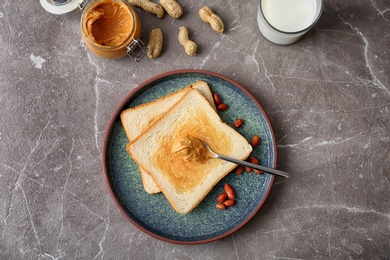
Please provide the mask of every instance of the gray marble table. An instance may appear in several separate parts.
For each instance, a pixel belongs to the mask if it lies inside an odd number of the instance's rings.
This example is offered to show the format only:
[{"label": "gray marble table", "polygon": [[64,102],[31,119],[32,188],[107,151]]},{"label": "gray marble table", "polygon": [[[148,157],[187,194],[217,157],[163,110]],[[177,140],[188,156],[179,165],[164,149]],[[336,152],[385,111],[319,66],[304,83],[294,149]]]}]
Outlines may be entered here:
[{"label": "gray marble table", "polygon": [[[147,39],[148,32],[155,27],[163,28],[165,43],[163,53],[158,59],[136,63],[128,58],[117,60],[106,60],[95,56],[83,44],[80,31],[80,14],[69,16],[56,16],[44,11],[38,1],[2,0],[0,7],[0,259],[390,259],[390,50],[390,2],[386,0],[354,1],[325,0],[324,11],[319,22],[297,44],[281,46],[270,43],[259,32],[256,21],[257,1],[197,1],[181,0],[186,15],[176,21],[167,16],[161,20],[137,8],[143,27],[143,39]],[[267,112],[275,132],[278,152],[278,168],[293,173],[289,180],[276,178],[268,199],[255,217],[235,233],[215,242],[194,246],[170,244],[151,237],[130,224],[116,207],[108,193],[104,182],[101,159],[103,139],[108,121],[121,100],[140,83],[158,74],[173,70],[190,68],[208,70],[227,76],[243,85],[257,98]],[[204,5],[210,5],[225,21],[226,32],[222,35],[211,32],[198,17],[197,11]],[[191,37],[201,46],[196,57],[188,57],[177,42],[177,30],[182,25],[191,28]]]}]

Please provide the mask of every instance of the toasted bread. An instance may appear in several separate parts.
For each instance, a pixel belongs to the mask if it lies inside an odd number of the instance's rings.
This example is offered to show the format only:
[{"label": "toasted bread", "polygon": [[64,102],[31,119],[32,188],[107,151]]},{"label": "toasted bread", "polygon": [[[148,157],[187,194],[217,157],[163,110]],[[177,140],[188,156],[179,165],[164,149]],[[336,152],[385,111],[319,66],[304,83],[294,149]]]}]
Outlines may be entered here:
[{"label": "toasted bread", "polygon": [[[138,136],[179,100],[184,94],[188,90],[192,88],[198,89],[206,98],[215,110],[215,107],[212,94],[208,85],[205,81],[198,81],[184,88],[148,103],[142,104],[134,108],[130,108],[123,111],[120,116],[122,124],[124,128],[127,137],[130,142]],[[143,185],[146,192],[151,194],[160,192],[160,190],[152,178],[144,169],[140,168]]]},{"label": "toasted bread", "polygon": [[186,214],[193,210],[205,197],[218,182],[237,166],[235,164],[218,159],[210,158],[203,160],[189,160],[172,150],[176,141],[183,136],[198,138],[208,143],[215,152],[240,159],[246,159],[252,150],[251,146],[245,138],[231,127],[223,122],[217,113],[203,95],[197,89],[191,89],[186,92],[183,97],[152,125],[135,139],[126,146],[127,151],[142,168],[149,172],[174,209],[181,214]]}]

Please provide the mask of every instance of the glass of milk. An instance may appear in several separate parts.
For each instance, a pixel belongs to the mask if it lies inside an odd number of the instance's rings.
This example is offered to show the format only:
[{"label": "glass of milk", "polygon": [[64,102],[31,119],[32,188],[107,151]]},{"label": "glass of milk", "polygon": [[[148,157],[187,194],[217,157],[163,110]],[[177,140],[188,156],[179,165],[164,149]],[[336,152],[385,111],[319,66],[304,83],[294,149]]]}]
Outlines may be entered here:
[{"label": "glass of milk", "polygon": [[257,20],[258,25],[261,32],[269,41],[279,44],[292,44],[298,40],[308,31],[312,28],[319,19],[323,9],[323,0],[259,0]]}]

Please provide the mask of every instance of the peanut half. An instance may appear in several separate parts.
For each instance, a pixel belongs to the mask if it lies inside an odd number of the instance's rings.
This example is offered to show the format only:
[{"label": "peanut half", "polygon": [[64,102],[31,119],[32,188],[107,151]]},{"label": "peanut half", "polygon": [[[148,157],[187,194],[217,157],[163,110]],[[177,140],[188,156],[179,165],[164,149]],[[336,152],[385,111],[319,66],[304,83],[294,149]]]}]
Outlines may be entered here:
[{"label": "peanut half", "polygon": [[235,192],[233,188],[228,184],[226,184],[228,183],[224,184],[224,190],[227,195],[229,199],[234,200],[235,198]]},{"label": "peanut half", "polygon": [[158,57],[161,53],[163,45],[163,37],[161,29],[157,28],[153,29],[152,29],[149,35],[148,48],[148,52],[147,54],[150,59],[153,59]]},{"label": "peanut half", "polygon": [[207,6],[203,6],[199,11],[199,15],[202,21],[203,21],[210,24],[211,28],[215,31],[219,33],[223,33],[224,29],[224,24],[221,18],[213,12],[211,8]]},{"label": "peanut half", "polygon": [[260,143],[260,137],[256,135],[254,136],[252,137],[254,138],[252,138],[250,143],[252,147],[255,147],[259,145]]},{"label": "peanut half", "polygon": [[235,170],[235,174],[238,175],[242,174],[244,170],[244,166],[237,166]]},{"label": "peanut half", "polygon": [[228,197],[226,193],[222,193],[217,197],[216,201],[219,203],[222,203],[226,201]]},{"label": "peanut half", "polygon": [[237,128],[241,127],[244,123],[244,120],[241,118],[236,119],[233,123],[233,125],[236,129]]},{"label": "peanut half", "polygon": [[156,18],[162,18],[164,14],[164,10],[162,6],[148,0],[128,0],[129,5],[133,5],[141,8],[147,12],[154,14],[158,17]]},{"label": "peanut half", "polygon": [[217,205],[216,203],[216,208],[220,210],[225,210],[226,208],[226,206],[222,203],[218,203]]},{"label": "peanut half", "polygon": [[179,28],[179,30],[178,39],[180,44],[184,47],[186,54],[190,56],[195,56],[197,51],[197,44],[189,39],[189,33],[187,28],[183,26]]},{"label": "peanut half", "polygon": [[228,109],[228,105],[224,103],[222,103],[218,105],[217,108],[219,111],[224,111]]},{"label": "peanut half", "polygon": [[224,200],[223,205],[226,205],[224,206],[229,207],[234,206],[235,202],[235,200],[231,199],[229,199],[225,201]]},{"label": "peanut half", "polygon": [[175,0],[160,0],[160,4],[165,10],[168,14],[170,16],[175,19],[177,19],[183,15],[183,9],[181,5]]},{"label": "peanut half", "polygon": [[[250,158],[250,162],[256,164],[260,164],[260,162],[256,157],[252,156]],[[261,170],[253,169],[253,171],[257,174],[261,175],[262,173],[262,171]]]},{"label": "peanut half", "polygon": [[218,105],[222,104],[221,103],[221,100],[219,94],[217,93],[213,93],[214,102]]}]

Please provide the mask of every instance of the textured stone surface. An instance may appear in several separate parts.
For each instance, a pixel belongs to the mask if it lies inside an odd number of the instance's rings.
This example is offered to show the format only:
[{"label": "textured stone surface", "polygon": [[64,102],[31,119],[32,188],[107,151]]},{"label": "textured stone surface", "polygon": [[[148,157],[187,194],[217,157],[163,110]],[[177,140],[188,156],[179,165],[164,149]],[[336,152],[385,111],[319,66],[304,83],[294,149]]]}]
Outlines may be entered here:
[{"label": "textured stone surface", "polygon": [[[181,1],[186,15],[176,21],[167,16],[162,20],[137,9],[144,28],[143,39],[147,40],[148,31],[157,26],[163,29],[165,44],[161,58],[136,63],[127,58],[113,61],[100,59],[89,52],[81,40],[79,24],[80,14],[69,16],[55,16],[44,11],[38,1],[5,0],[0,3],[0,180],[0,259],[255,259],[390,259],[390,194],[389,190],[390,160],[390,3],[386,0],[354,1],[325,1],[325,8],[319,23],[302,39],[294,45],[280,46],[268,42],[259,32],[256,22],[257,1]],[[206,69],[228,76],[247,88],[259,101],[267,111],[274,129],[278,147],[279,168],[293,173],[289,181],[277,178],[271,193],[263,207],[251,221],[237,232],[219,241],[197,246],[173,245],[150,237],[131,225],[115,206],[108,194],[103,179],[101,163],[102,143],[108,121],[114,110],[125,95],[143,81],[163,72],[184,68]],[[198,19],[197,11],[204,5],[210,5],[225,21],[226,33],[220,36]],[[190,29],[191,36],[200,46],[197,57],[188,57],[177,42],[177,31],[182,24]]]}]

